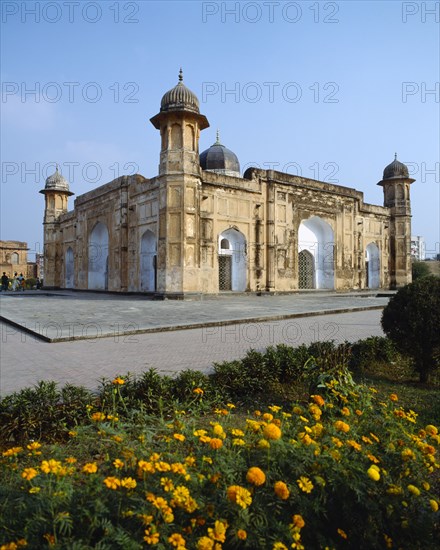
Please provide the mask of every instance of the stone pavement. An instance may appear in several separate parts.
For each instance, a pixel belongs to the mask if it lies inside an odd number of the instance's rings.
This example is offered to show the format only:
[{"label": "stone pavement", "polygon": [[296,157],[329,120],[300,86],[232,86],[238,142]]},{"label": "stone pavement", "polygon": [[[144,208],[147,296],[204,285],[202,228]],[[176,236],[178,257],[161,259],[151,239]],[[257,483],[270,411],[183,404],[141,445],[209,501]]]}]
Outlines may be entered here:
[{"label": "stone pavement", "polygon": [[[28,323],[53,324],[61,327],[64,322],[78,323],[88,327],[88,338],[50,343],[5,322],[0,322],[1,338],[0,396],[34,385],[41,380],[53,380],[62,385],[70,383],[96,390],[100,380],[129,372],[138,374],[153,366],[162,374],[172,375],[184,369],[196,369],[207,373],[212,371],[212,363],[242,358],[249,349],[264,350],[267,346],[282,343],[294,346],[318,340],[353,341],[370,336],[383,335],[380,325],[381,308],[387,303],[388,298],[330,293],[263,297],[233,296],[187,302],[164,302],[148,301],[141,298],[104,295],[70,296],[78,293],[69,293],[58,298],[58,307],[56,297],[3,295],[1,299],[1,313],[4,318],[19,310],[15,318],[25,320],[25,312],[29,317]],[[142,332],[123,333],[124,326],[134,322]],[[192,326],[205,321],[207,325],[173,331],[172,326]],[[104,337],[104,329],[113,326],[120,325],[110,336]],[[97,330],[101,322],[103,327],[101,334]]]}]

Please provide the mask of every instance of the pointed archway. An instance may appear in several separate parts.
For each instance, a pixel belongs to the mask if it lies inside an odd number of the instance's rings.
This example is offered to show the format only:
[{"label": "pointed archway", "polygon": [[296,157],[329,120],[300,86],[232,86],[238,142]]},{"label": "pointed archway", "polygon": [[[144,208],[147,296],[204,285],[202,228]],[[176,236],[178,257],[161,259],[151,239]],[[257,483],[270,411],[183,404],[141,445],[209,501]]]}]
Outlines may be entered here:
[{"label": "pointed archway", "polygon": [[66,251],[65,258],[65,288],[74,288],[74,255],[72,247],[68,247]]},{"label": "pointed archway", "polygon": [[88,256],[89,260],[88,267],[88,288],[95,290],[108,290],[108,258],[109,238],[107,226],[103,222],[98,222],[90,233],[88,245]]},{"label": "pointed archway", "polygon": [[366,287],[372,289],[376,289],[380,287],[380,254],[379,247],[375,243],[371,243],[367,245],[365,254],[366,274]]},{"label": "pointed archway", "polygon": [[241,232],[234,228],[230,228],[220,234],[218,240],[218,255],[219,277],[219,290],[224,291],[228,290],[233,291],[242,292],[246,291],[247,285],[247,245],[245,236]]},{"label": "pointed archway", "polygon": [[[312,256],[314,269],[313,276],[313,286],[310,288],[321,289],[334,289],[334,233],[332,228],[329,223],[317,216],[314,216],[301,222],[298,233],[298,287],[300,284],[300,272],[301,262],[305,258],[304,254],[300,259],[300,253],[306,251]],[[310,263],[310,257],[306,260]]]},{"label": "pointed archway", "polygon": [[140,263],[140,283],[141,291],[148,292],[152,292],[156,290],[156,258],[157,250],[156,237],[151,230],[146,230],[143,234],[141,238]]}]

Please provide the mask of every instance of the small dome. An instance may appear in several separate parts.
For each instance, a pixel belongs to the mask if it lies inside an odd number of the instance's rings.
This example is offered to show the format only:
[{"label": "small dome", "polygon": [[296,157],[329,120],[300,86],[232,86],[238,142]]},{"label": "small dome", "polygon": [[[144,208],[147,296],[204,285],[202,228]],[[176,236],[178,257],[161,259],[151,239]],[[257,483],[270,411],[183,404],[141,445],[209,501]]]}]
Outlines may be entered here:
[{"label": "small dome", "polygon": [[404,164],[397,160],[397,152],[395,155],[394,161],[387,166],[384,170],[383,175],[383,180],[398,178],[409,178],[408,167]]},{"label": "small dome", "polygon": [[220,143],[218,132],[217,133],[217,140],[211,147],[200,154],[200,165],[203,170],[210,171],[231,176],[240,177],[240,165],[237,156],[230,150]]},{"label": "small dome", "polygon": [[180,69],[179,76],[179,81],[176,86],[164,94],[162,98],[160,110],[161,112],[168,111],[179,111],[184,110],[199,113],[199,101],[196,95],[183,84],[183,80],[182,69]]},{"label": "small dome", "polygon": [[67,192],[70,192],[68,183],[66,179],[59,173],[57,164],[55,173],[49,176],[46,180],[45,186],[45,190],[55,190]]}]

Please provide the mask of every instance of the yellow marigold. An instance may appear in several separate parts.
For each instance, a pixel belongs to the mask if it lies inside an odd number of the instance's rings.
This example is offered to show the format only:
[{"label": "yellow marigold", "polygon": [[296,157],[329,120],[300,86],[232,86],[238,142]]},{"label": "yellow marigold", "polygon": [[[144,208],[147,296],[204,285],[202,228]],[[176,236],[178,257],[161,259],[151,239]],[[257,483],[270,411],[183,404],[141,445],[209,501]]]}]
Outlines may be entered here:
[{"label": "yellow marigold", "polygon": [[112,476],[109,476],[103,480],[104,484],[110,489],[115,490],[122,485],[120,479],[117,478]]},{"label": "yellow marigold", "polygon": [[92,474],[97,472],[98,468],[96,463],[87,463],[83,466],[82,471],[83,473]]},{"label": "yellow marigold", "polygon": [[32,494],[37,494],[41,491],[41,487],[32,487],[29,489],[29,493]]},{"label": "yellow marigold", "polygon": [[214,526],[214,528],[208,528],[208,534],[210,538],[216,541],[221,543],[225,542],[226,538],[226,531],[228,526],[227,522],[218,520],[216,520]]},{"label": "yellow marigold", "polygon": [[121,377],[117,376],[112,382],[113,385],[123,385],[125,384],[125,380]]},{"label": "yellow marigold", "polygon": [[342,421],[339,420],[334,423],[334,428],[335,426],[336,430],[346,433],[350,430],[350,426],[346,423]]},{"label": "yellow marigold", "polygon": [[185,547],[186,543],[185,539],[178,533],[175,533],[168,537],[168,541],[172,546],[177,547]]},{"label": "yellow marigold", "polygon": [[257,447],[261,449],[266,449],[270,448],[270,443],[265,439],[260,439],[257,443]]},{"label": "yellow marigold", "polygon": [[341,409],[341,413],[345,416],[350,416],[350,411],[348,407],[344,407]]},{"label": "yellow marigold", "polygon": [[30,467],[24,469],[21,475],[21,477],[29,481],[31,480],[38,475],[38,471],[34,468]]},{"label": "yellow marigold", "polygon": [[221,425],[221,424],[216,423],[218,424],[214,424],[213,429],[213,433],[218,437],[223,439],[227,436],[226,435],[222,426]]},{"label": "yellow marigold", "polygon": [[311,397],[316,404],[320,407],[322,407],[323,406],[325,402],[321,395],[311,395]]},{"label": "yellow marigold", "polygon": [[104,413],[100,412],[96,412],[91,415],[91,419],[96,422],[103,421],[106,419],[106,415]]},{"label": "yellow marigold", "polygon": [[262,416],[262,419],[266,422],[270,423],[273,419],[274,418],[272,414],[268,413],[264,413]]},{"label": "yellow marigold", "polygon": [[158,544],[159,540],[159,533],[153,531],[152,528],[148,528],[150,529],[145,529],[144,534],[145,532],[143,539],[147,544],[148,545],[154,545]]},{"label": "yellow marigold", "polygon": [[377,457],[369,453],[367,453],[367,458],[372,462],[376,464],[378,464],[380,461]]},{"label": "yellow marigold", "polygon": [[237,485],[233,485],[227,488],[227,498],[232,502],[237,504],[245,510],[252,502],[251,493],[246,489]]},{"label": "yellow marigold", "polygon": [[265,474],[260,468],[256,467],[251,467],[248,471],[246,477],[247,481],[252,484],[258,486],[265,484],[266,478]]},{"label": "yellow marigold", "polygon": [[280,542],[275,542],[272,548],[272,550],[288,550],[287,546]]},{"label": "yellow marigold", "polygon": [[398,401],[398,397],[397,394],[393,393],[389,395],[389,397],[391,401],[395,402]]},{"label": "yellow marigold", "polygon": [[62,467],[63,469],[61,462],[53,459],[49,459],[51,460],[43,460],[40,467],[43,472],[47,474],[54,473],[52,474],[57,474],[62,473]]},{"label": "yellow marigold", "polygon": [[343,530],[339,528],[338,527],[337,531],[340,536],[344,539],[347,539],[348,538],[346,532]]},{"label": "yellow marigold", "polygon": [[292,520],[293,526],[297,528],[297,529],[301,529],[305,526],[305,522],[303,518],[300,514],[296,514],[292,516]]},{"label": "yellow marigold", "polygon": [[13,447],[9,449],[3,452],[2,451],[2,456],[7,457],[15,456],[20,453],[23,449],[22,447]]},{"label": "yellow marigold", "polygon": [[31,451],[36,451],[41,448],[42,445],[38,442],[31,442],[31,443],[27,445],[27,449]]},{"label": "yellow marigold", "polygon": [[277,496],[281,499],[283,500],[287,500],[290,496],[290,492],[286,484],[282,481],[276,481],[274,485],[274,491]]},{"label": "yellow marigold", "polygon": [[221,439],[217,438],[212,438],[211,440],[210,438],[209,444],[210,448],[215,450],[220,449],[223,445],[223,443]]},{"label": "yellow marigold", "polygon": [[198,395],[202,395],[204,394],[204,390],[201,388],[198,387],[193,390],[193,393]]},{"label": "yellow marigold", "polygon": [[133,489],[137,486],[137,482],[131,477],[126,477],[122,479],[121,480],[121,486],[127,489]]},{"label": "yellow marigold", "polygon": [[113,464],[116,469],[120,469],[124,467],[124,462],[118,458],[113,461]]},{"label": "yellow marigold", "polygon": [[241,529],[238,529],[236,535],[237,533],[237,538],[241,540],[246,540],[247,538],[247,533],[245,530]]},{"label": "yellow marigold", "polygon": [[303,492],[310,493],[314,487],[313,484],[309,478],[304,476],[300,476],[300,477],[297,481],[299,487]]},{"label": "yellow marigold", "polygon": [[431,508],[433,512],[437,512],[439,508],[439,505],[437,501],[433,499],[430,499],[429,502]]},{"label": "yellow marigold", "polygon": [[420,494],[420,490],[415,486],[411,484],[410,483],[407,487],[408,491],[412,493],[415,496],[419,496]]},{"label": "yellow marigold", "polygon": [[425,430],[429,435],[434,436],[438,434],[438,429],[436,426],[432,425],[427,425],[425,428]]},{"label": "yellow marigold", "polygon": [[367,475],[374,481],[379,481],[380,477],[380,471],[378,467],[374,464],[367,470]]},{"label": "yellow marigold", "polygon": [[245,445],[245,441],[243,439],[239,438],[233,438],[232,441],[233,446],[243,446]]},{"label": "yellow marigold", "polygon": [[206,536],[202,536],[197,542],[197,550],[213,550],[215,544],[213,540]]},{"label": "yellow marigold", "polygon": [[179,433],[174,433],[173,436],[174,439],[182,442],[186,439],[184,435]]},{"label": "yellow marigold", "polygon": [[264,437],[269,440],[277,440],[281,438],[282,433],[279,427],[272,423],[270,423],[264,427],[263,432]]},{"label": "yellow marigold", "polygon": [[401,453],[402,459],[405,461],[414,460],[416,457],[415,453],[409,448],[405,448]]},{"label": "yellow marigold", "polygon": [[315,404],[310,404],[309,407],[309,411],[313,418],[317,421],[321,418],[322,414],[322,412],[320,408]]},{"label": "yellow marigold", "polygon": [[73,464],[77,462],[77,459],[75,457],[70,456],[66,458],[65,457],[65,462],[69,464]]},{"label": "yellow marigold", "polygon": [[361,445],[354,440],[347,440],[347,445],[350,446],[357,451],[360,451],[362,447],[361,446]]}]

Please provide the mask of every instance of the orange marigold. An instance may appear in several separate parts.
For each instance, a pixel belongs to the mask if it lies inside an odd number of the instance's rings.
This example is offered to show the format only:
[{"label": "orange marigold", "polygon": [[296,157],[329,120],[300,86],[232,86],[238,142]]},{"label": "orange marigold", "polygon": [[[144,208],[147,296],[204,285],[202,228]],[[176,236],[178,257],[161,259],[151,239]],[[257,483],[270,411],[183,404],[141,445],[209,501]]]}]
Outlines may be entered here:
[{"label": "orange marigold", "polygon": [[282,481],[277,481],[274,485],[274,491],[277,496],[281,499],[283,500],[287,500],[290,496],[290,492],[286,484]]},{"label": "orange marigold", "polygon": [[273,440],[277,440],[281,438],[282,433],[279,427],[272,423],[271,423],[267,425],[266,425],[263,430],[263,434],[266,439]]},{"label": "orange marigold", "polygon": [[258,486],[265,484],[266,478],[265,474],[260,468],[256,467],[251,467],[248,471],[246,477],[247,481],[252,484]]}]

